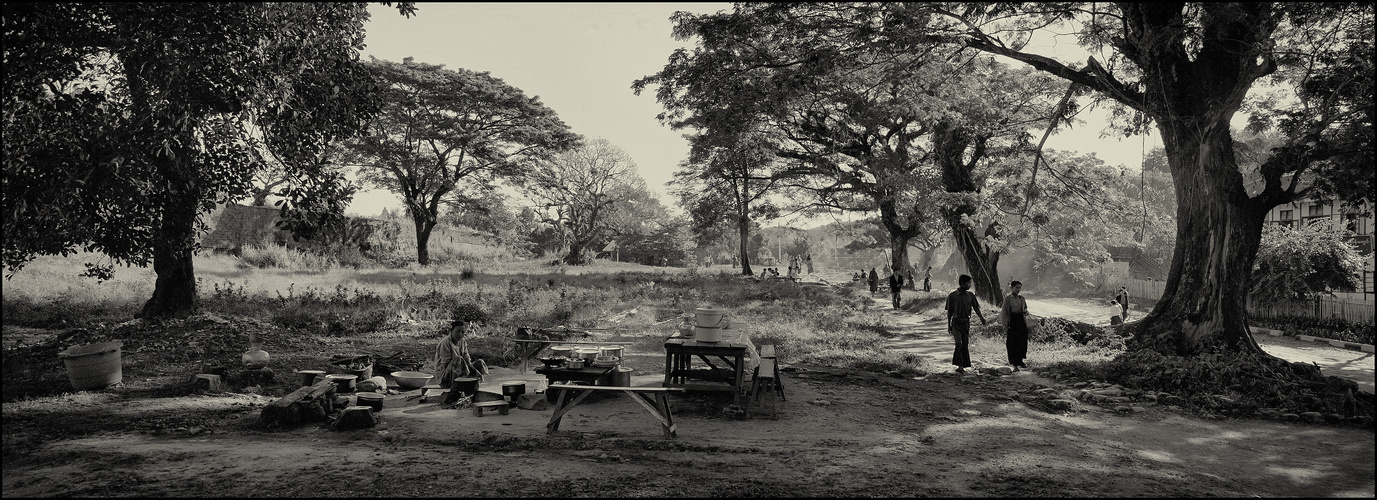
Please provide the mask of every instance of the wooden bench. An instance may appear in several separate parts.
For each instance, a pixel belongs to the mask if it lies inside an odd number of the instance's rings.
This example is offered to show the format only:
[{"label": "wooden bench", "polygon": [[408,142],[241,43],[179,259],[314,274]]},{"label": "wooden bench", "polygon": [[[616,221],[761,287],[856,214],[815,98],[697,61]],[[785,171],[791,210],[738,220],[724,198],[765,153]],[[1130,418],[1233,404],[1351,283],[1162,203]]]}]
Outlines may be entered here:
[{"label": "wooden bench", "polygon": [[[660,423],[665,437],[671,439],[676,438],[676,428],[666,394],[672,392],[685,392],[684,388],[648,387],[600,386],[569,384],[552,384],[547,389],[559,391],[547,429],[547,434],[552,434],[557,431],[564,416],[593,392],[608,391],[622,392],[631,395],[633,399],[654,416]],[[565,402],[570,391],[576,394],[566,405]]]}]

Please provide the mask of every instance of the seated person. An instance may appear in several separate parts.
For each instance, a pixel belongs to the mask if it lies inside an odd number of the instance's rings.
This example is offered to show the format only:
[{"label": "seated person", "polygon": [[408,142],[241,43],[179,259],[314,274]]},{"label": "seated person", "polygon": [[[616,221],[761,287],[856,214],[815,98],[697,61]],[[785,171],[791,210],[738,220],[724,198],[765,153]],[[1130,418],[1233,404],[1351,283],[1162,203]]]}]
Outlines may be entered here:
[{"label": "seated person", "polygon": [[481,380],[488,370],[483,360],[472,360],[465,337],[481,328],[487,320],[487,314],[471,304],[461,304],[455,311],[446,335],[438,344],[432,363],[436,381],[442,388],[449,388],[456,377],[475,377]]}]

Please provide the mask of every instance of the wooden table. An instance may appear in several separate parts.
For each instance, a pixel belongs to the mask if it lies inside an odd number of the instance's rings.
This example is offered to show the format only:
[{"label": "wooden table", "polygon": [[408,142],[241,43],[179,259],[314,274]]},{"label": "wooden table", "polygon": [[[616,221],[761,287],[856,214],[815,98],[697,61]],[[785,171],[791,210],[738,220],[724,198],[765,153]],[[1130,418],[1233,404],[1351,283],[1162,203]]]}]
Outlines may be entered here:
[{"label": "wooden table", "polygon": [[[549,387],[550,391],[558,394],[550,420],[547,424],[547,434],[552,434],[557,431],[564,416],[593,392],[610,391],[625,393],[657,419],[666,438],[671,439],[676,438],[676,426],[673,421],[672,411],[665,396],[669,392],[681,392],[685,389],[656,387],[616,387],[563,384],[554,384]],[[568,398],[567,393],[575,393],[574,397]]]},{"label": "wooden table", "polygon": [[518,344],[517,355],[521,360],[521,373],[525,373],[526,367],[530,360],[534,359],[547,347],[558,344],[581,345],[626,345],[627,342],[583,341],[546,340],[536,339],[514,339],[513,342]]},{"label": "wooden table", "polygon": [[[744,382],[745,355],[749,347],[749,339],[744,330],[737,330],[733,336],[725,336],[721,342],[713,343],[701,342],[693,339],[676,336],[669,337],[664,344],[666,355],[665,378],[663,386],[669,388],[683,388],[687,390],[722,391],[732,391],[734,404],[739,404]],[[700,358],[709,369],[693,369],[693,357]],[[727,367],[719,368],[709,357],[714,357]]]},{"label": "wooden table", "polygon": [[545,375],[551,384],[558,382],[584,382],[589,384],[593,384],[601,380],[609,380],[611,372],[617,369],[616,365],[609,367],[587,367],[580,369],[570,369],[562,367],[544,367],[535,369],[535,373]]}]

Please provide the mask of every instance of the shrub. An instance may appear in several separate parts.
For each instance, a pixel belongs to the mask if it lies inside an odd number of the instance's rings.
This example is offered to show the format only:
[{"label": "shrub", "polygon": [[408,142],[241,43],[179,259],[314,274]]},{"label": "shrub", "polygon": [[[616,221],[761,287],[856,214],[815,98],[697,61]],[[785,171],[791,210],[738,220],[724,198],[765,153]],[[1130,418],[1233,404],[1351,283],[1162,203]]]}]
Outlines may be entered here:
[{"label": "shrub", "polygon": [[1317,318],[1285,315],[1269,318],[1250,318],[1250,322],[1256,326],[1281,330],[1293,335],[1308,335],[1366,344],[1374,344],[1374,339],[1377,335],[1377,330],[1372,322],[1351,323],[1340,318]]}]

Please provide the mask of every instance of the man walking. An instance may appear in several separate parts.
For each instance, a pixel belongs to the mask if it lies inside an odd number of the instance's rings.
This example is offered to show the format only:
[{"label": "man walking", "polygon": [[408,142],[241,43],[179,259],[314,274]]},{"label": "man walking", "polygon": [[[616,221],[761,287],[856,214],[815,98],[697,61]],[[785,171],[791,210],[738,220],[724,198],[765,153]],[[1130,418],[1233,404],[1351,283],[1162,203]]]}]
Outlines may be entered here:
[{"label": "man walking", "polygon": [[892,306],[896,309],[900,308],[900,297],[902,288],[904,283],[904,279],[900,271],[895,270],[891,270],[888,279],[888,283],[892,297]]},{"label": "man walking", "polygon": [[930,281],[932,276],[931,272],[932,268],[930,265],[926,270],[923,282],[923,292],[931,292]]},{"label": "man walking", "polygon": [[959,285],[957,290],[948,295],[946,302],[946,308],[949,333],[953,336],[955,343],[955,349],[952,362],[957,368],[957,373],[965,373],[965,369],[971,366],[969,351],[969,343],[970,315],[973,311],[980,319],[983,325],[987,323],[980,310],[975,294],[968,292],[972,279],[969,275],[961,274],[958,280]]}]

